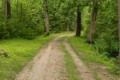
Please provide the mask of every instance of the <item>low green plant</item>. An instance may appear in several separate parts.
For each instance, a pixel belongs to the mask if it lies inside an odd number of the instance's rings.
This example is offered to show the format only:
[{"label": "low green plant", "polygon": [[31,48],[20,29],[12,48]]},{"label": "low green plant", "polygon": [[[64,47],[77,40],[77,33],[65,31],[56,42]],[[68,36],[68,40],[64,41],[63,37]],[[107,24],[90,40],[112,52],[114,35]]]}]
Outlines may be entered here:
[{"label": "low green plant", "polygon": [[61,46],[60,46],[62,50],[64,53],[65,65],[68,79],[71,80],[81,80],[79,73],[76,68],[74,61],[71,56],[65,48],[62,42],[61,41]]},{"label": "low green plant", "polygon": [[54,34],[54,35],[52,34],[47,37],[44,37],[44,35],[42,35],[32,40],[28,40],[19,38],[15,39],[4,40],[0,41],[0,49],[1,49],[8,53],[9,57],[7,58],[3,56],[0,56],[0,80],[14,80],[16,76],[16,74],[18,74],[29,61],[33,59],[33,58],[37,53],[40,48],[43,47],[44,44],[46,44],[52,39],[57,36],[59,36],[67,33],[62,33],[60,34]]},{"label": "low green plant", "polygon": [[103,54],[98,53],[98,51],[94,49],[93,45],[90,45],[86,43],[84,39],[77,37],[71,37],[69,40],[69,42],[72,46],[75,51],[76,51],[77,55],[81,58],[87,63],[89,63],[93,62],[103,64],[106,66],[107,66],[107,67],[109,71],[114,73],[115,74],[120,75],[119,71],[120,73],[120,71],[118,67],[115,63],[116,62],[116,58],[111,58],[106,55],[106,53],[101,53]]}]

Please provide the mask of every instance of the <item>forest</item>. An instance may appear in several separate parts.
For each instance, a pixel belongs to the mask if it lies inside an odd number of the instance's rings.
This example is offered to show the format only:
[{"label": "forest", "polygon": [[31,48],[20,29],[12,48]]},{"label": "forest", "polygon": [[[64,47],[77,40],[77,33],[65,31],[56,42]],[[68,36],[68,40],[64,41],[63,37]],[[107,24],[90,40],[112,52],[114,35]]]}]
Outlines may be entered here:
[{"label": "forest", "polygon": [[[120,80],[120,0],[0,0],[0,80],[58,80]],[[65,72],[61,72],[63,76],[59,73],[59,65],[63,66],[61,69],[65,68]],[[31,68],[31,72],[25,68]],[[65,77],[63,79],[58,77]],[[40,57],[40,59],[36,58]],[[62,60],[64,64],[62,64]],[[82,64],[81,66],[78,64]]]}]

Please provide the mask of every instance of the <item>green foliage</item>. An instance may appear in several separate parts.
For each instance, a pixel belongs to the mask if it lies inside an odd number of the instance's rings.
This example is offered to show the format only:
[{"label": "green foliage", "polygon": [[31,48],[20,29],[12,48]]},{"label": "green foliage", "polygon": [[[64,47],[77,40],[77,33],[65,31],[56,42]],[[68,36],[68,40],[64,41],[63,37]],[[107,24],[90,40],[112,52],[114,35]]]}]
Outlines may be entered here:
[{"label": "green foliage", "polygon": [[7,58],[0,56],[0,80],[6,80],[4,79],[10,80],[14,80],[16,76],[16,74],[18,74],[30,60],[34,59],[33,58],[37,53],[39,49],[43,47],[43,45],[47,44],[51,39],[57,36],[59,36],[67,33],[64,33],[60,34],[51,35],[48,37],[40,36],[37,38],[33,40],[17,39],[4,40],[0,41],[0,49],[2,49],[6,52],[8,53],[9,57],[10,58]]},{"label": "green foliage", "polygon": [[76,7],[74,7],[73,1],[69,0],[63,1],[57,0],[53,0],[55,1],[48,1],[48,5],[49,5],[48,9],[49,13],[49,19],[50,23],[51,31],[55,32],[66,31],[67,24],[69,26],[70,30],[73,30],[73,25],[75,28],[76,20]]},{"label": "green foliage", "polygon": [[76,37],[71,37],[69,40],[69,42],[72,46],[73,48],[76,52],[78,56],[82,59],[88,64],[92,62],[93,64],[93,62],[98,63],[99,63],[103,64],[107,66],[107,69],[109,69],[109,71],[115,74],[120,75],[120,69],[117,67],[120,67],[115,64],[116,60],[115,58],[110,58],[105,54],[107,53],[99,54],[98,51],[95,50],[94,47],[86,43],[85,44],[85,39],[80,38]]},{"label": "green foliage", "polygon": [[[98,50],[99,48],[100,52],[107,52],[111,55],[112,54],[112,55],[116,55],[116,57],[119,51],[118,52],[119,48],[118,50],[119,46],[118,41],[118,30],[117,26],[118,22],[117,15],[117,1],[109,0],[111,1],[104,1],[104,2],[101,6],[99,12],[97,22],[97,26],[95,36],[96,41],[95,39],[95,44]],[[111,53],[112,51],[113,53]]]},{"label": "green foliage", "polygon": [[[6,39],[19,37],[27,39],[33,39],[37,36],[43,33],[44,30],[42,29],[44,28],[43,25],[43,19],[41,14],[42,12],[42,1],[39,1],[39,2],[33,1],[35,2],[24,0],[22,1],[12,0],[11,3],[12,16],[11,19],[7,20],[4,20],[4,8],[3,10],[4,5],[1,5],[0,8],[2,8],[2,11],[1,9],[0,13],[2,13],[0,17],[1,18],[0,21],[0,39]],[[1,1],[0,1],[1,4],[3,2]],[[40,3],[40,2],[41,2],[41,6]]]},{"label": "green foliage", "polygon": [[[96,41],[95,41],[95,48],[98,49],[99,52],[103,53],[103,52],[107,52],[110,53],[110,52],[115,51],[116,53],[112,53],[115,54],[118,53],[118,48],[119,48],[119,45],[118,45],[119,44],[117,40],[115,40],[116,39],[111,37],[111,34],[109,38],[108,35],[106,36],[106,34],[101,36],[99,39],[96,39]],[[108,34],[108,33],[107,33]]]},{"label": "green foliage", "polygon": [[90,8],[97,7],[98,9],[98,11],[96,25],[96,29],[94,35],[94,39],[95,45],[93,45],[96,49],[98,51],[101,53],[106,53],[110,56],[117,57],[119,51],[118,32],[118,27],[117,29],[118,24],[118,20],[117,5],[117,0],[106,0],[102,1],[104,0],[98,1],[98,3],[99,7],[92,4],[90,0],[89,0],[87,4],[88,5],[88,9],[86,6],[83,10],[83,18],[82,22],[83,26],[82,36],[85,38],[87,38],[88,32],[90,28],[89,27],[91,26],[91,22],[90,24],[92,15],[91,12],[92,14],[92,9]]},{"label": "green foliage", "polygon": [[36,33],[33,29],[27,28],[23,28],[22,30],[21,28],[20,34],[21,32],[20,37],[27,39],[34,39],[36,37]]},{"label": "green foliage", "polygon": [[[0,25],[2,32],[0,33],[1,37],[0,39],[5,39],[19,37],[27,39],[32,39],[41,34],[44,33],[45,14],[44,5],[44,0],[37,0],[31,1],[25,0],[19,1],[21,0],[11,0],[11,8],[12,16],[10,20],[5,21],[4,10],[4,4],[1,4],[4,2],[0,1],[1,6],[0,4],[0,22],[1,23]],[[48,1],[47,6],[48,4],[48,8],[50,27],[51,32],[55,32],[66,31],[66,29],[67,23],[70,28],[70,30],[74,30],[74,28],[76,24],[76,7],[74,5],[73,1],[69,0],[65,1],[55,0],[51,1]],[[2,30],[3,28],[7,28],[7,30]],[[31,31],[28,31],[29,30]]]},{"label": "green foliage", "polygon": [[[118,41],[118,27],[117,29],[118,23],[117,4],[117,0],[97,0],[97,4],[93,5],[93,0],[48,0],[47,4],[48,8],[49,21],[50,25],[50,31],[55,33],[57,32],[66,31],[67,26],[69,26],[70,30],[73,31],[75,30],[77,13],[77,6],[79,6],[82,13],[82,24],[83,28],[82,33],[82,37],[86,38],[91,25],[91,20],[92,14],[91,14],[94,7],[94,10],[98,9],[97,20],[96,22],[95,20],[96,26],[96,30],[94,34],[94,40],[95,44],[94,45],[90,45],[92,46],[100,53],[99,57],[94,54],[89,55],[88,61],[89,59],[91,60],[95,59],[97,61],[108,65],[108,67],[110,63],[111,65],[110,61],[113,63],[112,59],[105,56],[107,55],[115,57],[118,55],[119,42]],[[27,39],[34,39],[38,36],[44,33],[45,27],[45,11],[44,0],[11,0],[11,10],[12,14],[11,19],[9,19],[5,20],[3,0],[1,0],[0,3],[0,39],[22,38]],[[92,53],[94,52],[91,52],[91,48],[83,48],[85,52],[85,50]],[[113,65],[112,68],[114,68],[116,73],[117,69],[116,71],[117,68]],[[79,47],[79,41],[77,46]],[[5,74],[1,74],[4,76],[5,76]],[[77,43],[74,40],[75,44]],[[107,60],[107,61],[103,61],[103,60]]]}]

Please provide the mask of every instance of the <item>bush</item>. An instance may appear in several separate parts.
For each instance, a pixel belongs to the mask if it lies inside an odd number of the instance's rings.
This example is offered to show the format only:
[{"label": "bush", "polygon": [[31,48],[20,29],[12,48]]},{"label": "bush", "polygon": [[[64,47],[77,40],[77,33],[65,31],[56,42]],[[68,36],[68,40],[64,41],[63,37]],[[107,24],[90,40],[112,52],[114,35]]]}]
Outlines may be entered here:
[{"label": "bush", "polygon": [[107,52],[108,54],[108,56],[113,57],[117,57],[118,56],[119,48],[119,43],[117,37],[113,35],[111,31],[107,31],[109,32],[103,33],[95,40],[95,48],[101,53]]},{"label": "bush", "polygon": [[18,37],[26,39],[34,39],[36,36],[41,34],[43,30],[41,26],[31,27],[33,26],[29,27],[26,27],[29,25],[25,25],[25,28],[24,26],[23,28],[24,24],[21,22],[22,23],[15,21],[15,22],[11,20],[12,21],[6,22],[1,23],[0,28],[0,39],[5,39],[14,38]]},{"label": "bush", "polygon": [[20,34],[20,37],[26,39],[33,39],[37,36],[37,32],[34,32],[36,31],[30,28],[21,28],[20,32],[19,30]]},{"label": "bush", "polygon": [[8,31],[7,30],[7,26],[6,28],[5,23],[1,23],[0,28],[0,39],[6,39],[10,38],[10,35]]}]

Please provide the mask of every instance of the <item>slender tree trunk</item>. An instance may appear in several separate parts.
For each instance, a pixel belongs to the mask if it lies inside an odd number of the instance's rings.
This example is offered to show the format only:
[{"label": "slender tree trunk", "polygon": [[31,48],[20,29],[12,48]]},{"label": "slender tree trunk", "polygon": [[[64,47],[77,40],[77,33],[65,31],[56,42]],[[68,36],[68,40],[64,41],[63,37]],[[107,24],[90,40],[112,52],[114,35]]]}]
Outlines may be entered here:
[{"label": "slender tree trunk", "polygon": [[119,34],[118,32],[119,38],[119,55],[118,58],[120,63],[120,0],[118,0],[118,20],[119,20],[118,24],[118,28]]},{"label": "slender tree trunk", "polygon": [[4,0],[4,8],[5,16],[5,20],[12,18],[11,17],[11,9],[10,0]]},{"label": "slender tree trunk", "polygon": [[79,8],[79,5],[77,8],[77,23],[76,32],[76,36],[78,36],[78,38],[81,34],[82,27],[81,22],[81,12]]},{"label": "slender tree trunk", "polygon": [[69,10],[66,16],[66,31],[70,31],[70,27],[69,20],[70,13]]},{"label": "slender tree trunk", "polygon": [[18,14],[19,13],[18,10],[18,0],[16,0],[16,13]]},{"label": "slender tree trunk", "polygon": [[98,9],[96,5],[98,4],[97,1],[98,0],[93,0],[93,5],[94,5],[92,13],[91,26],[88,34],[87,41],[87,42],[91,44],[92,43],[94,43],[94,40],[93,42],[94,38],[94,34],[96,26],[96,21],[97,17]]},{"label": "slender tree trunk", "polygon": [[69,14],[66,18],[66,30],[69,31]]},{"label": "slender tree trunk", "polygon": [[7,13],[7,18],[10,19],[11,17],[11,9],[10,0],[8,0],[7,3],[7,11],[8,15]]},{"label": "slender tree trunk", "polygon": [[48,9],[47,2],[49,1],[45,0],[44,0],[45,8],[45,25],[46,35],[49,35],[49,22]]},{"label": "slender tree trunk", "polygon": [[23,17],[23,6],[21,1],[20,8],[20,21],[22,21]]},{"label": "slender tree trunk", "polygon": [[69,23],[68,22],[66,26],[67,27],[67,31],[70,31],[69,27],[70,28]]},{"label": "slender tree trunk", "polygon": [[4,12],[5,20],[7,20],[7,0],[4,0]]},{"label": "slender tree trunk", "polygon": [[72,23],[71,27],[74,32],[76,28],[75,26],[75,22],[72,22]]}]

